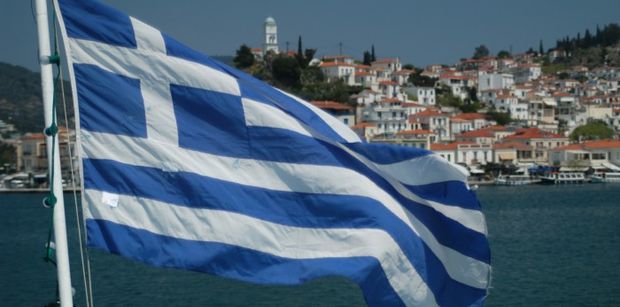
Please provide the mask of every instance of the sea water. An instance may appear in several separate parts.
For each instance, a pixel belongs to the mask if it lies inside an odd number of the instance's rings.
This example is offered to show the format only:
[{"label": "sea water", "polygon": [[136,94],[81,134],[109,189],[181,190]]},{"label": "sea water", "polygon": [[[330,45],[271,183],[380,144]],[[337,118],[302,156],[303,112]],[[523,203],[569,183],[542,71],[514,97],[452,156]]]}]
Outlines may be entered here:
[{"label": "sea water", "polygon": [[[585,184],[581,185],[496,187],[481,187],[477,192],[487,219],[492,255],[493,279],[486,306],[620,306],[620,184]],[[365,306],[360,290],[356,285],[343,278],[333,277],[322,278],[299,286],[281,286],[255,285],[198,273],[169,269],[155,268],[96,250],[89,250],[93,274],[94,302],[99,306]],[[44,251],[52,211],[41,206],[42,194],[0,194],[0,306],[41,306],[55,299],[56,275],[54,266],[43,261]],[[71,194],[65,194],[70,241],[73,285],[76,289],[75,302],[77,306],[85,306],[75,223],[75,211]]]}]

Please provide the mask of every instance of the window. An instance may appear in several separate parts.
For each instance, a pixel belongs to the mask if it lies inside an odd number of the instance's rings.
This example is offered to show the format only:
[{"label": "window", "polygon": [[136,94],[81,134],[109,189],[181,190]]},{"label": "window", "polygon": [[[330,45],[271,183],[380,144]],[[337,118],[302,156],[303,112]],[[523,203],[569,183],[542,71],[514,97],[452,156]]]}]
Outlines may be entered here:
[{"label": "window", "polygon": [[349,125],[347,124],[349,124],[349,119],[347,118],[343,118],[344,125],[345,124]]}]

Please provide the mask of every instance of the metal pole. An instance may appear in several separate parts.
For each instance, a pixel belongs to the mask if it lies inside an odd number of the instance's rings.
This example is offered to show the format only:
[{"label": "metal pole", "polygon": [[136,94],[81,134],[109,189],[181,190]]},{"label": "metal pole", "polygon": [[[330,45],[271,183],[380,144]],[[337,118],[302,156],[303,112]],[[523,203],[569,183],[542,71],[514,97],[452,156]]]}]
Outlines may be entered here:
[{"label": "metal pole", "polygon": [[[54,150],[52,150],[52,136],[46,136],[48,164],[48,170],[51,171],[51,167],[54,167],[53,192],[56,197],[57,201],[53,209],[53,218],[54,234],[56,250],[56,257],[58,288],[61,306],[66,307],[72,306],[72,292],[67,239],[63,193],[62,180],[59,151],[59,141],[54,142]],[[36,0],[36,8],[35,6],[37,24],[40,66],[45,125],[48,127],[52,124],[52,119],[57,115],[52,113],[53,95],[53,80],[52,63],[48,60],[51,55],[47,6],[46,0]]]}]

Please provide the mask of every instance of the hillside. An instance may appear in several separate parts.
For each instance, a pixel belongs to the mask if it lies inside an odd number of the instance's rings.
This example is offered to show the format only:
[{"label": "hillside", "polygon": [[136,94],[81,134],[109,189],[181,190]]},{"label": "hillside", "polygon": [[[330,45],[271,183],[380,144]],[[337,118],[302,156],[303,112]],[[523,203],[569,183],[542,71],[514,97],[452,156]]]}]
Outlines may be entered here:
[{"label": "hillside", "polygon": [[39,74],[22,67],[0,62],[0,119],[8,123],[13,123],[20,132],[39,132],[44,128],[41,98],[40,78]]},{"label": "hillside", "polygon": [[[14,124],[16,128],[19,132],[41,132],[44,127],[44,123],[41,96],[40,77],[39,73],[33,72],[23,67],[0,62],[0,119],[8,123]],[[70,115],[72,107],[68,83],[65,83],[65,88],[69,105],[68,105]],[[59,103],[59,120],[62,119],[62,105]]]}]

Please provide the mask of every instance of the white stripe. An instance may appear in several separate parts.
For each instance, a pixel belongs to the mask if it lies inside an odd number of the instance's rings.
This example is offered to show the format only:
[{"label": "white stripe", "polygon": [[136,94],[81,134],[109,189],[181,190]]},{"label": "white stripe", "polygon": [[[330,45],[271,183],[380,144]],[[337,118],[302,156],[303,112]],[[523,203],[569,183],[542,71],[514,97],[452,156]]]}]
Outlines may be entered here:
[{"label": "white stripe", "polygon": [[348,142],[355,143],[361,142],[360,138],[355,132],[342,122],[337,119],[331,115],[317,107],[299,98],[284,91],[277,89],[277,90],[286,95],[297,101],[312,111],[316,114],[335,132]]},{"label": "white stripe", "polygon": [[160,31],[148,25],[141,21],[130,16],[130,19],[132,24],[137,45],[137,48],[140,49],[148,50],[166,54],[166,49],[163,37]]},{"label": "white stripe", "polygon": [[456,181],[467,182],[467,173],[456,167],[448,161],[435,154],[428,155],[403,161],[390,164],[376,164],[379,169],[405,184],[412,185],[423,185],[448,181]]},{"label": "white stripe", "polygon": [[289,191],[307,193],[321,193],[325,194],[361,196],[377,200],[419,235],[444,265],[452,278],[467,285],[486,289],[488,268],[487,264],[461,254],[439,243],[430,230],[391,196],[366,177],[352,170],[340,167],[266,161],[226,157],[180,148],[164,143],[154,142],[144,139],[110,134],[90,132],[82,130],[82,143],[84,156],[88,158],[114,160],[126,164],[156,168],[168,171],[184,171],[239,184],[280,191]]},{"label": "white stripe", "polygon": [[173,145],[178,145],[178,132],[176,119],[169,84],[160,82],[150,79],[140,80],[141,92],[143,98],[147,128],[147,138],[163,142],[168,142]]},{"label": "white stripe", "polygon": [[70,38],[69,43],[75,64],[91,64],[116,74],[141,80],[146,80],[150,79],[155,81],[215,91],[240,96],[240,90],[235,78],[205,65],[149,50],[129,48],[109,45],[93,41]]},{"label": "white stripe", "polygon": [[[466,182],[467,178],[467,173],[463,171],[455,165],[433,154],[390,164],[386,164],[372,163],[384,173],[396,179],[405,184],[414,185],[422,185],[440,182],[451,181],[459,181]],[[300,134],[305,136],[316,137],[320,137],[316,133],[312,133],[309,128],[285,112],[275,107],[249,99],[242,99],[246,125],[253,126],[286,129]]]},{"label": "white stripe", "polygon": [[305,228],[281,225],[246,216],[241,214],[217,210],[189,208],[165,203],[149,199],[120,195],[116,207],[106,205],[101,202],[102,192],[86,189],[86,201],[90,204],[89,218],[100,219],[166,236],[187,240],[224,243],[290,259],[308,259],[362,257],[372,257],[378,260],[391,286],[407,305],[437,306],[433,294],[398,246],[387,233],[376,229],[337,229]]},{"label": "white stripe", "polygon": [[403,196],[421,204],[429,206],[445,216],[458,222],[466,227],[483,234],[487,235],[486,222],[481,211],[447,205],[419,197],[401,184],[425,184],[439,182],[438,179],[466,181],[466,172],[460,170],[461,168],[452,164],[436,155],[426,156],[393,164],[378,164],[353,151],[344,145],[326,138],[314,132],[309,128],[284,112],[274,107],[248,99],[244,99],[243,104],[247,125],[286,129],[322,140],[340,148],[381,175]]}]

